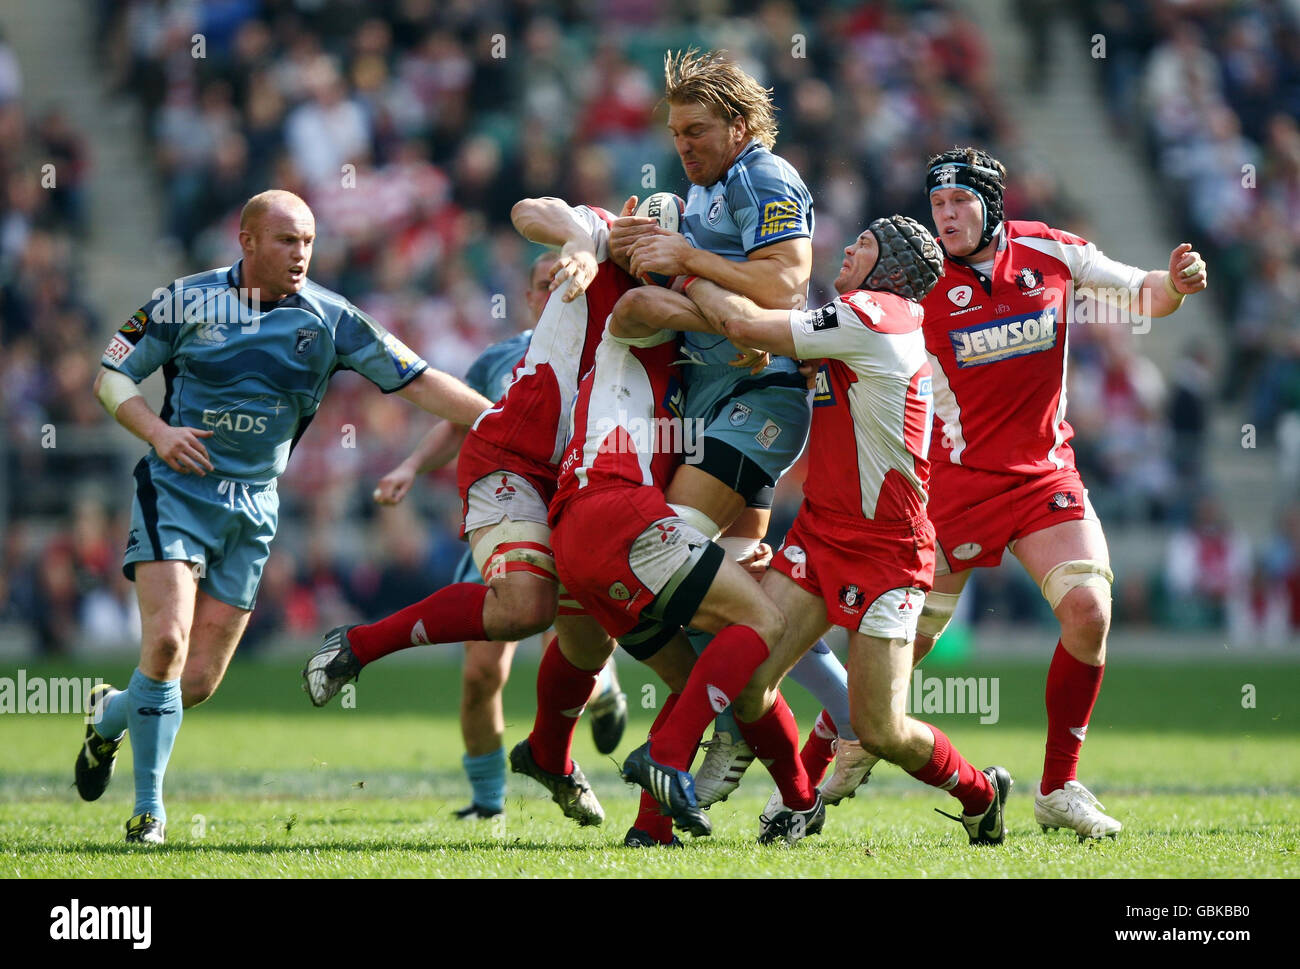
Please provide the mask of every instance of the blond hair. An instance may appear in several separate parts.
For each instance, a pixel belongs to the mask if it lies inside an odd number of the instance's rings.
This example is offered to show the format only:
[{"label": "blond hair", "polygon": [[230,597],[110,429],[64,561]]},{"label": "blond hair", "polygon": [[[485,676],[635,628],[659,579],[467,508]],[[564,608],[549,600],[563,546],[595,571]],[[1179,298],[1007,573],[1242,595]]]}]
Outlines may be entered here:
[{"label": "blond hair", "polygon": [[665,101],[671,104],[701,103],[728,124],[738,115],[744,120],[750,137],[757,139],[770,151],[774,146],[778,130],[771,98],[771,89],[765,89],[733,61],[725,57],[725,51],[710,51],[702,53],[695,47],[685,51],[669,52],[665,57]]}]

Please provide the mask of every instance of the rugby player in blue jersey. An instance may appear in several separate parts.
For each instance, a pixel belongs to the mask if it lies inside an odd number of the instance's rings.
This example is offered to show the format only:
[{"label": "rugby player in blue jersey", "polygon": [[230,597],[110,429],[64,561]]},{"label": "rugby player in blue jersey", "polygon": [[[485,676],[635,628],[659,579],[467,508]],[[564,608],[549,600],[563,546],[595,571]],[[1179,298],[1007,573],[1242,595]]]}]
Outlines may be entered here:
[{"label": "rugby player in blue jersey", "polygon": [[[290,192],[272,190],[252,197],[241,213],[239,236],[242,257],[235,265],[187,277],[160,291],[120,328],[105,351],[94,392],[114,419],[153,448],[134,469],[136,489],[123,572],[135,582],[142,623],[141,659],[126,690],[98,686],[88,701],[89,724],[75,767],[77,790],[86,801],[100,797],[111,779],[116,751],[127,729],[132,733],[136,806],[127,826],[126,841],[161,845],[166,834],[162,779],[185,709],[201,703],[215,692],[247,624],[279,515],[276,480],[319,406],[331,374],[340,369],[356,370],[387,393],[395,392],[429,412],[460,425],[470,425],[491,402],[456,379],[433,368],[346,299],[311,282],[307,275],[315,239],[315,220],[306,203]],[[160,414],[152,412],[137,384],[161,366],[167,387]]]},{"label": "rugby player in blue jersey", "polygon": [[[803,308],[812,266],[813,203],[809,191],[792,165],[771,152],[778,131],[769,92],[721,53],[689,51],[670,54],[665,61],[668,127],[690,186],[682,233],[665,232],[648,219],[618,219],[611,232],[611,256],[626,263],[634,275],[699,276],[746,296],[765,309]],[[703,429],[701,459],[678,468],[665,497],[707,535],[726,534],[719,542],[738,560],[751,553],[767,531],[775,483],[794,463],[806,443],[811,413],[806,383],[793,359],[775,356],[756,372],[735,365],[738,348],[713,332],[684,333],[682,371],[686,392],[686,417]],[[734,789],[753,755],[726,713],[721,719],[695,780],[702,806],[724,798]],[[855,740],[848,722],[847,673],[823,642],[791,674],[823,702],[848,748]],[[621,317],[661,327],[684,328],[661,289],[643,286],[623,295],[616,311]],[[815,783],[828,765],[830,742],[825,730],[811,736],[804,763]],[[846,779],[838,767],[832,803],[849,794],[865,774]],[[820,746],[827,756],[818,765],[811,749]],[[792,730],[791,724],[773,724],[771,729]],[[692,637],[699,650],[708,637]]]}]

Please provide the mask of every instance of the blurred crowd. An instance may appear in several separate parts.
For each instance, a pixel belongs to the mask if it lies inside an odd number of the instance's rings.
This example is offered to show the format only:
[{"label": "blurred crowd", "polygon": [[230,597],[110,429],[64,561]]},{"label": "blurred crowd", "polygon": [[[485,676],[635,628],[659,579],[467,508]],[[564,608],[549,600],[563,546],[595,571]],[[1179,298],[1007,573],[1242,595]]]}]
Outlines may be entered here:
[{"label": "blurred crowd", "polygon": [[[899,211],[929,223],[922,181],[925,156],[958,144],[984,144],[1009,166],[1008,218],[1041,220],[1087,236],[1090,228],[1051,171],[1023,157],[1013,108],[996,88],[987,39],[959,6],[940,0],[857,3],[621,0],[597,4],[507,0],[99,0],[96,36],[106,90],[140,105],[141,143],[153,163],[164,217],[159,242],[183,253],[187,273],[234,261],[239,207],[269,185],[294,190],[310,202],[319,224],[311,278],[347,296],[443,370],[462,375],[483,347],[529,325],[522,296],[533,251],[509,226],[511,203],[533,194],[617,207],[630,194],[687,190],[659,105],[664,51],[682,47],[724,48],[773,92],[781,126],[776,149],[804,175],[817,205],[812,302],[829,299],[842,248],[876,214]],[[1219,275],[1236,301],[1225,317],[1242,350],[1286,402],[1296,377],[1271,347],[1289,322],[1283,301],[1294,298],[1299,159],[1294,118],[1285,121],[1293,54],[1276,5],[1208,9],[1233,30],[1196,23],[1194,36],[1156,18],[1157,4],[1096,2],[1085,16],[1123,20],[1102,71],[1121,66],[1130,76],[1104,81],[1117,121],[1151,130],[1153,163],[1174,168],[1164,183],[1190,218]],[[281,535],[273,550],[247,645],[284,633],[311,635],[336,623],[381,614],[444,583],[464,547],[456,538],[459,508],[451,472],[432,475],[400,508],[377,513],[368,500],[376,478],[405,454],[426,427],[422,414],[346,373],[339,375],[282,481]],[[34,116],[12,53],[0,44],[0,348],[8,481],[68,472],[39,440],[41,427],[102,428],[107,419],[89,393],[96,358],[112,327],[77,302],[77,240],[86,227],[85,172],[94,159],[57,109]],[[1199,524],[1202,445],[1209,412],[1220,392],[1205,348],[1189,347],[1176,372],[1163,374],[1137,352],[1127,327],[1086,327],[1072,333],[1070,409],[1082,469],[1103,520]],[[90,641],[91,626],[131,639],[130,592],[116,568],[125,525],[102,498],[70,499],[10,486],[0,619],[30,624],[40,648],[57,651]],[[1015,617],[1041,612],[1036,590],[992,577],[980,593]],[[1243,138],[1256,154],[1260,187],[1244,200],[1222,180]],[[1156,575],[1157,594],[1122,616],[1161,622],[1148,603],[1206,592]],[[794,514],[802,469],[782,486],[771,538],[778,537]],[[57,163],[58,189],[43,190],[31,174],[44,159]],[[129,464],[104,460],[124,499],[129,495]],[[1269,554],[1300,576],[1300,544]],[[1165,103],[1191,96],[1177,78],[1198,71],[1195,105]],[[1246,223],[1272,217],[1276,234],[1245,233]],[[51,601],[66,627],[51,628]],[[1217,125],[1188,123],[1204,111]]]}]

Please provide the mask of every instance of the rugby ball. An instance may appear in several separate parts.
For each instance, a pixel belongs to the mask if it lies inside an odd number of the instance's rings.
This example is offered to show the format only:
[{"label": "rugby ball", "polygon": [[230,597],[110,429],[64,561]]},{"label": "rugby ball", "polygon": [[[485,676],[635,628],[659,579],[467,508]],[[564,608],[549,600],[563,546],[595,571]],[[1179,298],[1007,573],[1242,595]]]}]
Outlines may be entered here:
[{"label": "rugby ball", "polygon": [[[660,227],[670,232],[680,232],[684,216],[685,201],[680,197],[670,192],[659,192],[646,197],[638,206],[634,214],[638,217],[654,219]],[[646,284],[671,287],[675,277],[657,273],[642,273],[639,278]]]}]

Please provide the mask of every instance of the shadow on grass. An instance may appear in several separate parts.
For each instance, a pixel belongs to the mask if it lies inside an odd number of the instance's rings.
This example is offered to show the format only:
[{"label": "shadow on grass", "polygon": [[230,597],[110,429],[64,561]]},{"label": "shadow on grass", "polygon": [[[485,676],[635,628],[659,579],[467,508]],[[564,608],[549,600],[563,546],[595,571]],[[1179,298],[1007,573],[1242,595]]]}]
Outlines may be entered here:
[{"label": "shadow on grass", "polygon": [[373,855],[391,852],[419,852],[442,851],[466,853],[477,853],[489,848],[503,852],[575,853],[602,852],[614,847],[613,843],[596,842],[590,845],[560,844],[521,840],[513,841],[449,842],[408,840],[386,841],[364,840],[341,840],[303,844],[191,842],[166,844],[152,847],[86,842],[35,846],[27,844],[10,847],[0,846],[0,852],[29,857],[48,855],[66,856],[76,854],[122,857],[130,856],[151,857],[228,854],[233,855],[302,855],[329,852],[363,853]]}]

